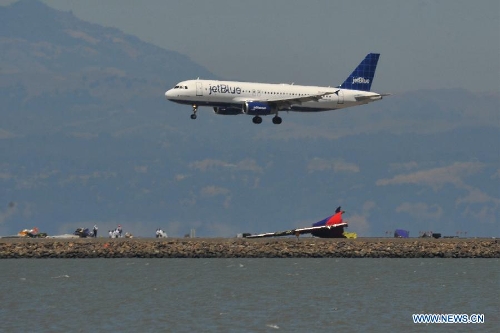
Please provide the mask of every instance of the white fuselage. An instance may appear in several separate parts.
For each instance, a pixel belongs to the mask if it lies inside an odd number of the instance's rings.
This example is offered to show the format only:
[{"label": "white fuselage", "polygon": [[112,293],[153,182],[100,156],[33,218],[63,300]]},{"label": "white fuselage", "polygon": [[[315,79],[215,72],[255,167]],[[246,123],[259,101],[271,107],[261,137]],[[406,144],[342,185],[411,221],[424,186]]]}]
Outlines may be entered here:
[{"label": "white fuselage", "polygon": [[333,87],[307,86],[291,84],[275,84],[229,81],[205,80],[196,79],[181,82],[165,93],[167,99],[176,103],[192,105],[194,107],[203,106],[241,108],[245,102],[251,102],[255,101],[277,105],[275,111],[285,110],[303,112],[314,112],[332,110],[365,104],[383,98],[380,94],[372,92],[337,88]]}]

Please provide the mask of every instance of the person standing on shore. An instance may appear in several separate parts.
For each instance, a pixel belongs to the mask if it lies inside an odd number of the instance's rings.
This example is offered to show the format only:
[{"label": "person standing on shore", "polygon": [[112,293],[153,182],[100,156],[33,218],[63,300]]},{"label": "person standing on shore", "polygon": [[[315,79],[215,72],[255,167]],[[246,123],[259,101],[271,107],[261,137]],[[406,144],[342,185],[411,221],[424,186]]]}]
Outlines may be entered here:
[{"label": "person standing on shore", "polygon": [[94,225],[93,230],[93,237],[96,238],[97,238],[97,235],[98,229],[97,225]]}]

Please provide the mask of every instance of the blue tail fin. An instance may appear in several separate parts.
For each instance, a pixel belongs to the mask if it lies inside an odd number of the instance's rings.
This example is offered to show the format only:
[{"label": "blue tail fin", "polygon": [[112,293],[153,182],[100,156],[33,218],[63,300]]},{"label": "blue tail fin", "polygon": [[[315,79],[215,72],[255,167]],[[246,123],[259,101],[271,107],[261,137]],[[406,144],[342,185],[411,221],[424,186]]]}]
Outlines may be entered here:
[{"label": "blue tail fin", "polygon": [[374,76],[376,68],[380,54],[374,53],[369,53],[365,58],[357,67],[351,74],[339,87],[340,88],[353,90],[370,91]]}]

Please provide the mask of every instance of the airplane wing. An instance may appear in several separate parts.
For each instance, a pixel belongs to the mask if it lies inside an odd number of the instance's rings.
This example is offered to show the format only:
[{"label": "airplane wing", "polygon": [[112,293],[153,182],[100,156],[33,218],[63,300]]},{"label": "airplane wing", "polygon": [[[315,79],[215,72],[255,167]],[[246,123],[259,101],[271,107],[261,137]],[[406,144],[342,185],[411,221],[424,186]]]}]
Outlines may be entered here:
[{"label": "airplane wing", "polygon": [[311,232],[323,229],[331,229],[337,227],[343,226],[347,226],[349,224],[345,223],[339,223],[339,224],[323,226],[311,227],[296,229],[294,234],[300,233],[298,234],[304,234],[311,233]]},{"label": "airplane wing", "polygon": [[245,238],[256,238],[273,237],[290,236],[294,235],[299,236],[297,235],[312,233],[313,231],[317,231],[323,229],[330,229],[342,226],[346,226],[349,224],[345,223],[342,223],[338,224],[325,226],[309,227],[304,228],[300,228],[289,230],[276,232],[251,235],[246,236]]},{"label": "airplane wing", "polygon": [[260,97],[252,98],[239,98],[234,100],[245,102],[250,101],[257,102],[265,102],[270,104],[274,104],[280,110],[289,108],[293,105],[299,105],[311,101],[317,101],[323,97],[329,95],[333,94],[337,94],[340,89],[332,92],[318,92],[318,94],[313,94],[304,96],[274,97],[264,98]]},{"label": "airplane wing", "polygon": [[294,230],[288,230],[286,231],[285,231],[269,233],[258,234],[245,236],[245,238],[261,238],[270,237],[289,236],[294,235]]}]

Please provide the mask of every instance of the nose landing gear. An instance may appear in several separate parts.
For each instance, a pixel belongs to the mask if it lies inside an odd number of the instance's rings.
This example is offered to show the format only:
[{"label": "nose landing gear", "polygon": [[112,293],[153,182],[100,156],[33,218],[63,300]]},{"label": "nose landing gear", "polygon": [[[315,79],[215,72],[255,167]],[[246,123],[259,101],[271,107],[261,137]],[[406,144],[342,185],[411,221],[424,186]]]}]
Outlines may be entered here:
[{"label": "nose landing gear", "polygon": [[197,118],[196,111],[197,113],[198,106],[195,104],[192,106],[193,114],[190,115],[192,116],[190,116],[193,120]]},{"label": "nose landing gear", "polygon": [[274,124],[281,124],[282,122],[282,118],[278,116],[276,116],[272,118],[273,125]]}]

